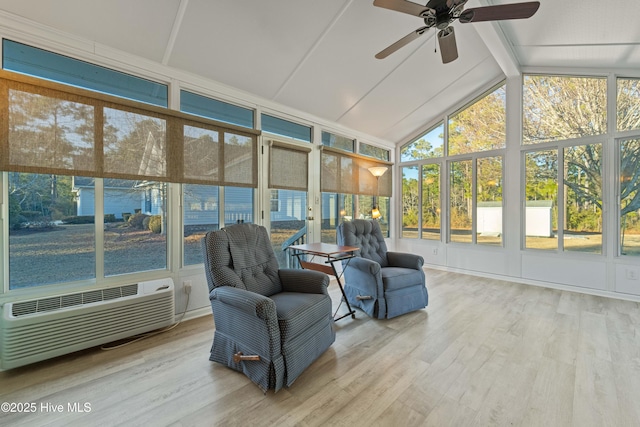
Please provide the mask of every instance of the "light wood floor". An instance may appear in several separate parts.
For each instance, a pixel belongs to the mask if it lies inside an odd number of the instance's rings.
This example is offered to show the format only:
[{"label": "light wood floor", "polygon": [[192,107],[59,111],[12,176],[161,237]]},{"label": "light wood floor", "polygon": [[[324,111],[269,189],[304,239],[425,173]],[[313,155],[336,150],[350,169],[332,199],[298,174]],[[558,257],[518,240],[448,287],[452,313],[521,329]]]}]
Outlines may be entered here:
[{"label": "light wood floor", "polygon": [[[0,425],[129,426],[207,426],[230,425],[253,426],[372,426],[640,426],[640,304],[431,270],[427,270],[430,307],[389,321],[371,320],[358,311],[356,321],[348,318],[336,322],[337,341],[287,389],[265,395],[243,375],[207,360],[214,326],[210,316],[186,322],[170,332],[109,352],[93,349],[0,374],[0,402],[36,402],[39,410],[34,414],[0,414]],[[68,413],[67,403],[90,403],[90,413]],[[48,403],[65,405],[64,413],[43,412],[39,406]],[[330,286],[335,305],[339,300],[336,285]]]}]

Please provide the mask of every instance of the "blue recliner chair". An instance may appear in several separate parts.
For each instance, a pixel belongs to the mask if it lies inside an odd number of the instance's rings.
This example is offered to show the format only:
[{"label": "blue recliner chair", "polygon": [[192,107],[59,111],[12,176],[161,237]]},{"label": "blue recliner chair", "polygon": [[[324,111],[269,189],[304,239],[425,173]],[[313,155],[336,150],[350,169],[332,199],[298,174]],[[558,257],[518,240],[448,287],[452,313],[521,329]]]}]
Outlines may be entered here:
[{"label": "blue recliner chair", "polygon": [[360,308],[370,316],[378,319],[391,318],[426,307],[428,303],[428,296],[423,268],[424,260],[420,255],[388,251],[378,222],[374,220],[356,220],[341,223],[337,229],[338,245],[355,246],[361,249],[355,253],[357,258],[352,258],[344,271],[345,283],[344,290],[350,305]]},{"label": "blue recliner chair", "polygon": [[215,231],[208,232],[202,241],[205,261],[205,271],[209,287],[211,304],[215,323],[215,331],[210,360],[218,362],[245,374],[263,390],[272,389],[277,391],[284,386],[289,387],[304,370],[335,342],[335,332],[333,328],[332,305],[327,289],[329,278],[326,274],[310,270],[280,269],[265,227],[253,224],[237,224]]}]

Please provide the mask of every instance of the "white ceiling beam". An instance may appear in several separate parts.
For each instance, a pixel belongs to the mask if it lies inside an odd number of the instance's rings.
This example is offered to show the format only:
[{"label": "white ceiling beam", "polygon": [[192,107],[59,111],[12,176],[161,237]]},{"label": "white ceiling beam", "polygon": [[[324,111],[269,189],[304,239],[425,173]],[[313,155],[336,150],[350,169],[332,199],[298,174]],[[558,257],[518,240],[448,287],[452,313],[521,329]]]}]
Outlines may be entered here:
[{"label": "white ceiling beam", "polygon": [[170,36],[166,46],[162,61],[162,65],[168,65],[171,55],[173,51],[178,34],[180,30],[189,1],[190,0],[181,0],[174,22]]},{"label": "white ceiling beam", "polygon": [[[520,75],[520,64],[514,53],[511,45],[505,36],[502,30],[497,22],[481,22],[473,24],[478,34],[494,57],[506,76],[507,77],[515,77]],[[492,4],[487,0],[477,0],[478,7],[488,6]]]}]

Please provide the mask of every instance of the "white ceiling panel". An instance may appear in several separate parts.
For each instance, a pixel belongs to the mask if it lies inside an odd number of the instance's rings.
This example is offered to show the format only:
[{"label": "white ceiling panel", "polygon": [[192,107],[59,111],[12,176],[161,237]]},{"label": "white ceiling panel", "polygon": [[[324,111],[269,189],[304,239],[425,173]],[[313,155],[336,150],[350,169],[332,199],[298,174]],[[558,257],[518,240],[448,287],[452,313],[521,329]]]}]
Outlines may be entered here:
[{"label": "white ceiling panel", "polygon": [[178,9],[180,0],[54,0],[1,0],[0,10],[4,10],[67,33],[148,59],[159,62],[162,60]]},{"label": "white ceiling panel", "polygon": [[640,3],[636,0],[611,0],[605,3],[601,0],[561,1],[542,0],[538,13],[531,19],[525,20],[503,21],[502,25],[514,45],[582,45],[589,44],[600,45],[637,42],[640,35],[640,27],[638,23],[638,14],[640,10]]},{"label": "white ceiling panel", "polygon": [[[283,87],[276,101],[299,108],[309,108],[310,113],[335,121],[355,105],[382,80],[394,72],[395,68],[426,40],[427,36],[382,61],[373,56],[396,40],[422,24],[422,20],[411,16],[373,7],[368,2],[353,1],[331,29]],[[393,36],[389,36],[390,28],[394,28]]]},{"label": "white ceiling panel", "polygon": [[190,0],[170,60],[171,65],[217,81],[271,99],[344,5],[346,0],[326,0],[321,2],[309,0],[288,0],[266,1],[242,0],[212,1],[208,0]]}]

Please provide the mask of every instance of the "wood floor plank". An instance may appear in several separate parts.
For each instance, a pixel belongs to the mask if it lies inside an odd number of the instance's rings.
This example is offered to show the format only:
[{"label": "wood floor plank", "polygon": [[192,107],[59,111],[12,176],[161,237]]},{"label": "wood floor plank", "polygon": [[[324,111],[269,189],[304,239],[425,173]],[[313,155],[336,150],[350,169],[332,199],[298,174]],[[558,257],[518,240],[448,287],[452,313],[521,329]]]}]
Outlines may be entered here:
[{"label": "wood floor plank", "polygon": [[577,360],[573,407],[573,426],[621,426],[622,416],[619,411],[620,407],[618,400],[618,390],[616,386],[613,364],[609,361],[596,357],[592,354],[580,354]]},{"label": "wood floor plank", "polygon": [[626,361],[613,364],[614,378],[617,394],[619,408],[618,412],[619,416],[620,425],[627,426],[640,426],[640,404],[638,404],[638,396],[640,396],[640,357],[632,361]]},{"label": "wood floor plank", "polygon": [[578,349],[579,354],[583,356],[587,355],[607,361],[611,361],[612,359],[608,333],[607,322],[606,316],[601,314],[596,314],[589,311],[585,311],[581,313],[580,322]]},{"label": "wood floor plank", "polygon": [[573,419],[573,398],[576,370],[575,365],[547,358],[543,358],[540,362],[538,371],[535,380],[532,385],[531,395],[523,424],[534,426],[570,426]]},{"label": "wood floor plank", "polygon": [[499,377],[501,371],[507,359],[495,353],[494,350],[486,346],[481,346],[470,362],[466,364],[464,371],[460,374],[454,383],[449,389],[446,394],[447,397],[457,401],[465,407],[478,411],[483,405],[487,394],[493,385],[495,379]]},{"label": "wood floor plank", "polygon": [[520,425],[524,419],[528,410],[531,393],[531,387],[534,382],[539,368],[531,363],[521,363],[514,361],[506,361],[500,375],[493,383],[473,423],[468,425],[479,426],[499,426]]},{"label": "wood floor plank", "polygon": [[[335,323],[336,343],[298,377],[292,386],[275,393],[264,393],[240,373],[208,360],[215,325],[211,316],[191,320],[170,331],[115,350],[90,349],[29,366],[0,373],[0,396],[2,401],[64,404],[65,412],[0,413],[0,425],[23,426],[221,426],[455,426],[640,426],[640,314],[639,303],[598,297],[440,271],[426,270],[430,299],[429,307],[394,319],[376,320],[357,310],[356,319],[348,317]],[[73,413],[66,410],[67,403],[91,403],[91,413]],[[342,298],[336,285],[329,287],[335,309]]]},{"label": "wood floor plank", "polygon": [[445,397],[440,400],[437,407],[429,414],[424,425],[427,427],[454,426],[471,426],[478,415],[476,412],[454,400]]},{"label": "wood floor plank", "polygon": [[543,353],[544,357],[575,366],[578,351],[579,335],[579,317],[574,315],[569,315],[557,313],[553,317],[553,328],[546,343]]}]

